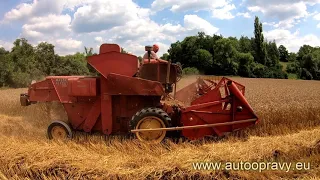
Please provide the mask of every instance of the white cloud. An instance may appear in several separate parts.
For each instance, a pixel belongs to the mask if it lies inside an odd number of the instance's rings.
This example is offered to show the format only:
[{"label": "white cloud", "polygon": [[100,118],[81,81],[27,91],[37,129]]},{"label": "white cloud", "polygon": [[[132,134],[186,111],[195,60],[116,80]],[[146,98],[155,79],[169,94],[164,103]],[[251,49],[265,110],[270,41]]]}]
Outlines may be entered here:
[{"label": "white cloud", "polygon": [[54,44],[56,48],[56,52],[63,54],[70,52],[75,48],[69,48],[65,46],[71,44],[67,42],[74,42],[76,46],[78,43],[69,39],[65,40],[64,43],[60,43],[63,42],[63,38],[68,38],[72,33],[70,26],[71,21],[71,17],[68,15],[57,15],[49,14],[51,15],[30,18],[22,27],[22,31],[20,37],[26,38],[31,44],[35,45],[39,42],[45,41]]},{"label": "white cloud", "polygon": [[95,42],[100,43],[100,45],[103,41],[103,38],[99,36],[97,37],[95,37]]},{"label": "white cloud", "polygon": [[57,32],[62,32],[71,31],[70,27],[71,17],[68,15],[49,15],[47,16],[31,18],[26,24],[22,26],[22,29],[25,31],[29,31],[44,32],[49,33],[52,35],[56,33]]},{"label": "white cloud", "polygon": [[166,8],[172,8],[169,10],[176,12],[180,11],[195,10],[209,10],[213,8],[223,7],[229,4],[228,3],[226,0],[182,0],[184,1],[178,0],[155,0],[151,5],[151,6],[153,10],[160,11]]},{"label": "white cloud", "polygon": [[183,32],[185,30],[180,24],[174,25],[170,23],[166,23],[168,24],[162,25],[161,29],[162,27],[162,32],[164,33],[173,34],[177,34]]},{"label": "white cloud", "polygon": [[66,49],[77,49],[81,47],[82,43],[81,41],[75,40],[71,38],[67,39],[60,39],[56,40],[57,45],[58,45]]},{"label": "white cloud", "polygon": [[251,6],[247,8],[249,9],[247,10],[254,12],[260,12],[258,11],[266,12],[262,10],[263,9],[258,6]]},{"label": "white cloud", "polygon": [[54,45],[55,47],[54,49],[56,54],[63,55],[68,55],[73,54],[77,52],[84,52],[84,46],[82,41],[76,40],[72,38],[63,38],[59,39],[52,39],[41,41],[43,40],[38,41],[28,42],[35,47],[36,46],[40,43],[42,42],[46,42]]},{"label": "white cloud", "polygon": [[[320,13],[316,14],[315,12],[315,15],[313,17],[314,19],[320,21]],[[320,28],[320,22],[317,26],[317,28]]]},{"label": "white cloud", "polygon": [[[184,15],[184,22],[183,26],[179,24],[174,25],[170,23],[160,25],[149,19],[140,19],[135,21],[131,21],[122,26],[117,26],[109,30],[98,33],[101,38],[108,40],[105,42],[114,42],[124,46],[126,50],[138,55],[144,52],[144,46],[155,42],[167,42],[171,43],[190,35],[196,35],[197,32],[202,31],[208,34],[214,34],[219,30],[207,21],[203,19],[196,15]],[[169,46],[164,43],[160,44],[160,49],[159,54],[166,52]]]},{"label": "white cloud", "polygon": [[160,59],[160,56],[164,54],[165,53],[167,53],[167,49],[168,50],[170,46],[161,42],[157,42],[155,43],[159,46],[159,50],[158,55]]},{"label": "white cloud", "polygon": [[213,16],[214,17],[220,19],[231,19],[235,17],[235,16],[232,15],[230,11],[237,8],[235,6],[234,4],[229,5],[231,4],[229,4],[221,8],[214,9],[212,10]]},{"label": "white cloud", "polygon": [[220,19],[230,19],[234,18],[234,17],[230,11],[236,8],[234,4],[230,4],[231,0],[182,0],[184,1],[178,0],[155,0],[151,5],[152,9],[155,11],[160,11],[169,7],[172,12],[179,12],[194,11],[196,12],[202,10],[211,11],[213,16],[214,17]]},{"label": "white cloud", "polygon": [[244,12],[246,13],[237,13],[236,16],[243,16],[245,18],[251,18],[251,16],[249,12]]},{"label": "white cloud", "polygon": [[124,25],[127,23],[131,23],[137,20],[147,18],[150,12],[147,9],[141,8],[136,4],[130,0],[115,1],[113,0],[96,0],[89,4],[78,8],[74,14],[74,19],[72,23],[72,27],[74,31],[79,33],[88,32],[99,32],[105,30],[111,29],[112,27]]},{"label": "white cloud", "polygon": [[320,13],[319,13],[313,16],[315,17],[312,17],[316,20],[320,20]]},{"label": "white cloud", "polygon": [[294,31],[296,32],[292,33],[288,30],[282,29],[273,29],[275,30],[268,31],[264,33],[266,39],[267,38],[269,40],[273,40],[274,39],[277,43],[278,44],[282,44],[286,46],[288,50],[293,52],[297,52],[302,45],[307,44],[311,46],[319,46],[320,42],[320,38],[317,36],[313,34],[310,34],[302,36],[298,35],[300,34],[299,31]]},{"label": "white cloud", "polygon": [[312,6],[318,3],[320,3],[320,0],[307,0],[303,1],[299,0],[284,0],[280,1],[276,0],[269,0],[268,3],[261,1],[251,0],[247,0],[246,5],[248,6],[248,10],[252,12],[260,12],[264,14],[267,18],[275,18],[280,21],[275,25],[275,27],[280,28],[287,29],[292,28],[292,27],[300,22],[300,19],[308,17],[310,14],[307,10],[307,6]]},{"label": "white cloud", "polygon": [[117,40],[115,41],[123,42],[127,40],[138,41],[142,42],[145,41],[158,41],[167,39],[167,37],[165,34],[161,33],[161,27],[156,23],[150,20],[141,19],[137,19],[139,20],[129,22],[122,26],[117,26],[111,29],[108,34],[113,34],[112,39]]},{"label": "white cloud", "polygon": [[218,32],[216,31],[220,30],[209,23],[209,22],[203,19],[196,15],[185,15],[184,18],[184,24],[186,29],[191,31],[194,30],[199,31],[199,30],[211,35]]},{"label": "white cloud", "polygon": [[3,47],[5,50],[10,51],[13,46],[13,43],[12,43],[5,41],[0,40],[0,47]]},{"label": "white cloud", "polygon": [[59,14],[62,12],[64,3],[63,4],[63,0],[54,0],[56,1],[48,0],[35,0],[31,3],[24,3],[20,4],[13,9],[8,12],[4,15],[4,19],[2,21],[6,23],[18,20],[23,20],[23,21],[27,20],[31,17],[37,17],[45,15],[54,14]]},{"label": "white cloud", "polygon": [[[55,46],[56,53],[61,54],[72,53],[78,51],[83,51],[83,46],[92,47],[97,51],[99,46],[103,43],[116,43],[123,47],[128,51],[138,55],[144,52],[144,46],[150,44],[157,42],[160,46],[159,55],[167,51],[170,43],[180,40],[187,36],[196,35],[197,32],[202,31],[211,35],[217,32],[219,29],[204,19],[196,15],[185,15],[182,23],[175,22],[160,24],[150,19],[151,9],[141,8],[131,0],[120,0],[122,1],[106,0],[33,0],[32,2],[24,3],[9,11],[5,16],[3,21],[8,21],[13,23],[17,20],[23,20],[22,31],[19,37],[23,37],[29,40],[31,44],[35,45],[43,41],[51,43]],[[234,9],[234,5],[229,5],[229,0],[216,0],[212,1],[206,0],[200,0],[198,4],[191,1],[170,1],[175,3],[169,6],[174,11],[183,11],[191,7],[195,10],[212,10],[218,8],[216,17],[228,19],[233,15],[228,13],[230,9]],[[63,14],[64,10],[68,10],[71,15]],[[166,1],[162,2],[157,3],[166,3]]]},{"label": "white cloud", "polygon": [[44,37],[44,34],[40,32],[32,30],[22,29],[22,32],[21,37],[28,39],[29,41],[34,42]]},{"label": "white cloud", "polygon": [[6,22],[8,21],[19,20],[25,18],[25,17],[30,15],[32,11],[32,5],[28,4],[24,4],[26,3],[22,4],[21,4],[16,7],[16,9],[13,9],[5,14],[4,16],[4,20],[2,20]]},{"label": "white cloud", "polygon": [[274,22],[263,22],[262,24],[266,26],[275,26],[276,23]]}]

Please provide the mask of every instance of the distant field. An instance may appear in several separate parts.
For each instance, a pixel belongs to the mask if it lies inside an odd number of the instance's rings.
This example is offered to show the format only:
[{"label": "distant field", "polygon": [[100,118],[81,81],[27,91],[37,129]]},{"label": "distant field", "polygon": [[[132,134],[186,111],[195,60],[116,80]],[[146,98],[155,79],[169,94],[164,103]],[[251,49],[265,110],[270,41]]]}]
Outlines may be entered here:
[{"label": "distant field", "polygon": [[[116,179],[120,178],[129,179],[165,179],[169,177],[200,179],[201,178],[208,179],[290,179],[294,178],[303,179],[320,179],[320,169],[320,82],[315,81],[265,79],[254,79],[234,77],[232,79],[245,85],[247,99],[262,121],[256,126],[245,130],[239,133],[230,134],[221,140],[215,141],[206,141],[173,143],[169,141],[165,144],[153,145],[144,145],[135,140],[116,138],[105,139],[100,135],[88,136],[78,133],[74,140],[65,143],[48,141],[45,136],[46,128],[52,119],[66,118],[63,110],[54,104],[54,112],[49,113],[48,106],[41,104],[25,107],[21,107],[19,103],[19,94],[25,91],[25,89],[10,89],[0,90],[0,179],[66,179],[77,179],[81,177],[88,179]],[[194,170],[192,166],[193,162],[225,162],[228,161],[236,162],[241,161],[259,162],[264,161],[311,162],[311,169],[304,171],[293,170],[288,172],[282,171],[222,171]],[[190,83],[195,81],[196,77],[186,77],[179,82],[178,89]]]}]

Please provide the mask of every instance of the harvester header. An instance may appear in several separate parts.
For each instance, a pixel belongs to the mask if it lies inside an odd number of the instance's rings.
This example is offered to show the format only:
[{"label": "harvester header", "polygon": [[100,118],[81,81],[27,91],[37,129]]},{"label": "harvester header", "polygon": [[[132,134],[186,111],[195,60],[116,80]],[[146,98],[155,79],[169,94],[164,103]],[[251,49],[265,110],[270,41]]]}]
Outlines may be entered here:
[{"label": "harvester header", "polygon": [[[134,133],[139,140],[146,142],[161,142],[165,137],[182,136],[192,140],[210,136],[220,136],[226,133],[249,127],[257,122],[258,118],[244,96],[245,90],[244,86],[227,78],[216,81],[205,78],[198,78],[197,81],[182,89],[177,91],[176,86],[182,75],[182,71],[180,65],[159,59],[143,59],[139,66],[137,56],[122,53],[119,44],[101,44],[99,55],[88,56],[87,62],[101,74],[97,77],[77,76],[50,76],[43,80],[29,85],[28,92],[20,95],[21,106],[27,106],[40,102],[49,102],[56,101],[62,103],[68,116],[67,120],[57,120],[48,125],[47,134],[50,139],[72,138],[72,131],[97,132],[107,135],[128,134]],[[145,50],[150,52],[152,47],[146,46]]]}]

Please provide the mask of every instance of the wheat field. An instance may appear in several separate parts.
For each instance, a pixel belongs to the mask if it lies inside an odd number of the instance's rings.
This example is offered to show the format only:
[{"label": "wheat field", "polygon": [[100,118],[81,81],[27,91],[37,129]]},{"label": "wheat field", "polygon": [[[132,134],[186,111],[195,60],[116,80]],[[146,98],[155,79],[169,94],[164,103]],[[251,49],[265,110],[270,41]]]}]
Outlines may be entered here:
[{"label": "wheat field", "polygon": [[[57,142],[46,140],[46,129],[52,119],[65,119],[65,113],[58,104],[38,104],[22,108],[19,103],[19,94],[25,92],[27,89],[4,89],[0,91],[0,179],[294,179],[320,179],[320,82],[314,81],[235,78],[231,79],[246,85],[246,96],[249,102],[261,120],[258,125],[236,133],[230,134],[221,139],[211,140],[201,140],[193,142],[182,141],[173,143],[169,140],[162,144],[153,145],[140,143],[137,139],[125,139],[121,137],[113,137],[107,138],[98,134],[88,135],[78,132],[73,140],[65,142]],[[291,162],[309,162],[311,166],[310,170],[272,171],[229,171],[195,170],[191,163],[200,162],[226,162],[228,161],[237,162],[241,161],[256,162],[268,161]],[[181,80],[178,85],[178,89],[190,83],[195,81],[196,77],[189,77]],[[54,111],[49,111],[53,107]]]}]

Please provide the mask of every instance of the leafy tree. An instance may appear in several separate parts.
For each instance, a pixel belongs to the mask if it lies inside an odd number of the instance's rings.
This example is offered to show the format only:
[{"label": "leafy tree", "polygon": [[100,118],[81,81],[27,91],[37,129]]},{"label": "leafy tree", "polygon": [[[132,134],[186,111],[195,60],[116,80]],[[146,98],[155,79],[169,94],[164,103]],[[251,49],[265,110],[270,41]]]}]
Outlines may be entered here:
[{"label": "leafy tree", "polygon": [[193,67],[188,67],[183,69],[183,74],[186,75],[194,75],[199,74],[199,70],[197,68]]},{"label": "leafy tree", "polygon": [[195,44],[199,46],[199,48],[206,49],[206,48],[210,48],[210,44],[209,46],[210,41],[207,41],[207,37],[209,37],[203,32],[198,32],[198,35],[194,37],[198,38],[197,39],[195,43]]},{"label": "leafy tree", "polygon": [[289,56],[289,54],[285,46],[281,45],[280,45],[278,49],[278,50],[280,54],[280,61],[284,62],[288,62]]},{"label": "leafy tree", "polygon": [[291,73],[297,74],[299,71],[299,65],[297,61],[294,62],[289,64],[288,64],[286,68],[286,72]]},{"label": "leafy tree", "polygon": [[310,79],[320,80],[320,50],[319,48],[315,48],[308,45],[303,45],[299,50],[297,58],[297,63],[299,66],[299,72],[297,73],[299,78],[303,79],[312,80]]},{"label": "leafy tree", "polygon": [[213,71],[218,74],[235,75],[237,74],[238,65],[237,62],[234,61],[234,58],[237,52],[235,48],[232,45],[232,40],[224,38],[217,41],[215,46],[214,47],[214,52],[215,52],[214,56],[213,67]]},{"label": "leafy tree", "polygon": [[164,53],[160,58],[160,59],[165,60],[169,60],[169,54],[168,53]]},{"label": "leafy tree", "polygon": [[208,51],[212,54],[213,52],[213,46],[215,42],[213,37],[210,36],[205,34],[204,32],[199,32],[197,38],[197,43],[196,41],[197,47],[198,45],[200,49],[204,49]]},{"label": "leafy tree", "polygon": [[15,87],[25,87],[25,86],[30,84],[33,78],[34,79],[39,79],[43,73],[40,69],[37,68],[37,62],[35,58],[35,52],[33,46],[29,44],[27,40],[23,38],[19,39],[17,39],[14,43],[14,48],[13,46],[12,50],[8,56],[6,57],[10,65],[8,66],[11,68],[8,77],[7,82],[10,86]]},{"label": "leafy tree", "polygon": [[57,65],[55,64],[57,63],[55,57],[54,46],[51,44],[44,42],[42,42],[36,46],[35,51],[35,56],[36,68],[40,71],[45,75],[50,75],[51,73],[51,68]]},{"label": "leafy tree", "polygon": [[298,77],[305,80],[312,80],[313,78],[312,74],[306,69],[304,68],[303,67],[300,71],[299,76]]},{"label": "leafy tree", "polygon": [[302,46],[301,46],[297,54],[297,59],[300,63],[302,60],[303,56],[304,56],[313,52],[314,48],[309,45],[304,45]]},{"label": "leafy tree", "polygon": [[233,47],[238,51],[242,50],[240,48],[240,47],[238,39],[235,37],[230,37],[228,38],[231,42]]},{"label": "leafy tree", "polygon": [[12,68],[12,62],[11,64],[9,60],[8,62],[8,56],[9,52],[5,50],[5,49],[1,47],[0,50],[0,87],[3,86],[7,86],[7,82],[8,78],[9,75],[12,70],[11,71],[10,65]]},{"label": "leafy tree", "polygon": [[194,36],[188,36],[190,37],[186,37],[182,42],[178,42],[171,44],[171,46],[168,51],[170,55],[169,57],[172,61],[173,63],[180,62],[185,67],[193,67],[197,65],[193,63],[192,62],[192,57],[196,51],[200,47],[197,43],[198,41],[198,37]]},{"label": "leafy tree", "polygon": [[14,47],[12,48],[12,52],[10,53],[11,59],[14,62],[15,66],[14,71],[16,71],[20,70],[23,72],[28,72],[32,73],[34,66],[35,68],[34,49],[31,44],[29,44],[27,40],[23,38],[19,39],[17,39],[14,43]]},{"label": "leafy tree", "polygon": [[214,49],[217,43],[215,43],[219,40],[223,39],[223,36],[221,35],[213,35],[211,39],[212,43],[212,47],[211,50],[212,48],[211,52],[209,49],[209,51],[214,57],[215,52]]},{"label": "leafy tree", "polygon": [[291,62],[295,62],[297,60],[297,56],[296,53],[289,53],[288,57],[288,61]]},{"label": "leafy tree", "polygon": [[55,75],[88,75],[90,74],[88,68],[87,69],[87,64],[85,58],[85,54],[83,53],[79,53],[79,52],[73,55],[69,55],[62,57],[59,58],[60,63],[59,64],[53,71]]},{"label": "leafy tree", "polygon": [[179,41],[175,42],[177,43],[172,43],[169,49],[168,48],[169,57],[172,61],[172,62],[176,63],[177,62],[182,62],[182,45],[180,44],[183,44]]},{"label": "leafy tree", "polygon": [[239,52],[244,53],[251,53],[252,50],[251,41],[248,37],[241,36],[239,40]]},{"label": "leafy tree", "polygon": [[251,53],[237,53],[236,58],[239,63],[238,71],[238,75],[246,77],[254,77],[253,73],[252,72],[254,60],[253,55],[252,57]]},{"label": "leafy tree", "polygon": [[192,67],[196,65],[194,64],[192,64],[191,61],[192,57],[194,53],[197,49],[200,49],[197,43],[197,37],[195,36],[191,36],[187,37],[183,40],[181,45],[182,49],[182,58],[181,62],[185,62],[187,66],[191,66]]},{"label": "leafy tree", "polygon": [[209,70],[213,62],[212,57],[212,56],[209,51],[202,49],[197,49],[191,59],[191,63],[195,65],[193,67],[195,66],[199,68],[199,71],[203,73]]},{"label": "leafy tree", "polygon": [[10,53],[2,47],[0,47],[0,55],[4,55]]},{"label": "leafy tree", "polygon": [[92,47],[88,48],[89,47],[84,46],[85,52],[86,57],[92,56],[93,54],[93,48]]},{"label": "leafy tree", "polygon": [[269,67],[275,67],[279,62],[280,55],[275,41],[271,42],[268,42],[267,47],[267,53],[268,55],[266,65]]},{"label": "leafy tree", "polygon": [[258,63],[253,63],[253,66],[252,71],[254,75],[254,77],[259,78],[266,78],[268,76],[267,73],[267,67],[262,64]]},{"label": "leafy tree", "polygon": [[256,15],[254,25],[254,36],[255,34],[254,43],[255,43],[254,46],[255,53],[254,54],[255,61],[261,64],[266,65],[267,59],[267,55],[266,44],[264,43],[264,39],[263,32],[262,23],[260,22],[258,17]]},{"label": "leafy tree", "polygon": [[[93,52],[93,48],[92,47],[88,48],[86,46],[84,47],[85,53],[84,51],[85,55],[86,65],[91,75],[96,76],[99,74],[95,69],[96,68],[94,68],[87,62],[87,58],[90,56],[95,55]],[[121,50],[123,50],[122,48]]]}]

